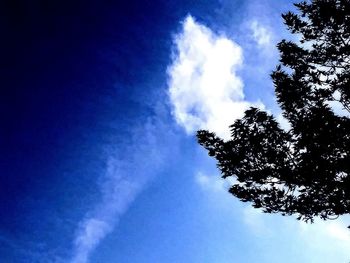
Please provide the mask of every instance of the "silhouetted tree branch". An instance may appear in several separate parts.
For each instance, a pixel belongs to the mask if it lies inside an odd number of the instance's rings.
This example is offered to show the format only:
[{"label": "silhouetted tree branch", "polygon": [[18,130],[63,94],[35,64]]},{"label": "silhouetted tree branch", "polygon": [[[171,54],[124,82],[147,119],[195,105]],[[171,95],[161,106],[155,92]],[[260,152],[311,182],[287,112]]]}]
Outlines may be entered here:
[{"label": "silhouetted tree branch", "polygon": [[244,117],[235,121],[231,126],[231,140],[224,141],[213,133],[205,130],[198,131],[197,136],[199,143],[208,150],[209,155],[215,158],[224,178],[234,176],[237,180],[228,191],[244,202],[251,202],[254,207],[261,208],[268,213],[280,213],[284,215],[297,214],[298,219],[313,222],[314,217],[325,219],[336,219],[339,215],[350,214],[350,118],[337,115],[329,105],[330,101],[339,101],[350,114],[350,0],[314,0],[309,2],[304,1],[294,5],[300,10],[298,14],[290,12],[282,15],[285,24],[292,34],[298,34],[300,38],[299,43],[283,40],[276,46],[280,52],[280,63],[271,74],[278,102],[285,117],[292,126],[288,132],[281,128],[273,116],[256,108],[247,109]]}]

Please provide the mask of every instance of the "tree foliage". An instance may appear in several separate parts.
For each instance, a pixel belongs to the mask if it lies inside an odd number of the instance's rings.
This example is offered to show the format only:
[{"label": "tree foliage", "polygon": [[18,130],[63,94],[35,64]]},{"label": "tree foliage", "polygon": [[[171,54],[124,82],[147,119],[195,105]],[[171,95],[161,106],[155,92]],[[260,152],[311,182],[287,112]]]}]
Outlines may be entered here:
[{"label": "tree foliage", "polygon": [[213,133],[205,130],[198,131],[197,136],[199,143],[207,149],[210,155],[216,159],[223,178],[234,176],[236,179],[229,191],[241,200],[251,202],[255,208],[262,208],[264,212],[286,215],[298,214],[298,219],[313,222],[313,218],[331,219],[350,212],[350,122],[349,115],[338,116],[330,105],[335,102],[341,105],[350,114],[350,0],[314,0],[295,4],[298,13],[289,12],[282,15],[285,24],[292,34],[296,35],[299,40],[295,42],[283,40],[277,45],[280,52],[280,63],[271,74],[278,102],[285,117],[292,127],[287,131],[280,127],[275,117],[256,108],[247,109],[244,117],[235,121],[231,127],[231,140],[224,141]]}]

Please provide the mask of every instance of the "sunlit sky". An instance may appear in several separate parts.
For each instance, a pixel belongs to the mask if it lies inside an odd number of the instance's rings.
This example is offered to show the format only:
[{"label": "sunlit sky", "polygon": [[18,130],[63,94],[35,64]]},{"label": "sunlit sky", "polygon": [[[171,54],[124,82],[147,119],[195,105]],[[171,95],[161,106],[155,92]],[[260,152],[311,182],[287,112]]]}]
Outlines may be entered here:
[{"label": "sunlit sky", "polygon": [[3,117],[0,126],[0,263],[151,263],[314,262],[349,262],[350,256],[349,217],[327,222],[318,220],[312,225],[297,221],[294,217],[264,214],[237,200],[227,192],[231,181],[221,179],[214,160],[196,143],[195,132],[199,129],[209,129],[224,138],[229,138],[228,126],[252,105],[273,113],[285,129],[289,128],[275,101],[274,90],[269,75],[278,63],[277,43],[283,38],[296,39],[284,28],[280,13],[294,9],[291,1],[226,0],[172,1],[92,1],[27,1],[10,3],[2,8],[3,75],[1,82],[1,112]]}]

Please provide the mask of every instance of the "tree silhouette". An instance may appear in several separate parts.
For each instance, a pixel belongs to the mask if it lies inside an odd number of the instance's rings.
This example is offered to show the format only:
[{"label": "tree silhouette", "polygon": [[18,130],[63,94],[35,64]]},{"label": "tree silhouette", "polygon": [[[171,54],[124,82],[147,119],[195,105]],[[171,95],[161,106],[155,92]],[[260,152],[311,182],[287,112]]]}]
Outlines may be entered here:
[{"label": "tree silhouette", "polygon": [[292,128],[288,131],[283,130],[273,116],[256,108],[249,108],[242,119],[236,120],[231,127],[231,140],[224,141],[213,133],[205,130],[198,131],[197,136],[199,143],[207,149],[210,155],[216,159],[223,178],[234,176],[236,179],[229,192],[244,202],[249,201],[256,208],[262,208],[264,212],[286,215],[296,214],[298,219],[313,222],[313,218],[332,219],[350,212],[350,121],[348,117],[335,114],[330,105],[335,102],[342,105],[344,111],[350,112],[350,0],[314,0],[295,4],[298,10],[297,14],[290,12],[282,15],[285,24],[291,32],[299,37],[297,43],[283,39],[277,46],[280,52],[280,63],[271,74],[278,102],[283,111],[283,115],[289,122]]}]

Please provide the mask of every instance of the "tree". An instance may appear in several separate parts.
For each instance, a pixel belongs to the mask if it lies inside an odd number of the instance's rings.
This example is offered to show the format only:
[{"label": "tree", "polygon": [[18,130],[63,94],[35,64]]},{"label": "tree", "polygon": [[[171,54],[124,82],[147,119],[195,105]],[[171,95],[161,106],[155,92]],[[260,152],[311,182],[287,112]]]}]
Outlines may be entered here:
[{"label": "tree", "polygon": [[298,219],[313,222],[314,218],[331,219],[350,213],[350,121],[346,114],[342,116],[335,114],[330,104],[337,102],[350,114],[350,0],[315,0],[295,4],[299,13],[289,12],[282,15],[285,24],[292,33],[297,35],[299,39],[296,43],[291,41],[283,40],[277,45],[280,52],[280,63],[271,74],[278,102],[285,117],[292,127],[287,131],[280,127],[275,117],[256,108],[251,108],[245,112],[244,117],[235,121],[231,127],[231,138],[227,142],[208,131],[201,130],[196,133],[199,143],[207,149],[210,156],[215,158],[224,178],[232,176],[236,179],[229,192],[244,202],[252,202],[253,207],[260,208],[265,212],[286,215],[296,214]]}]

